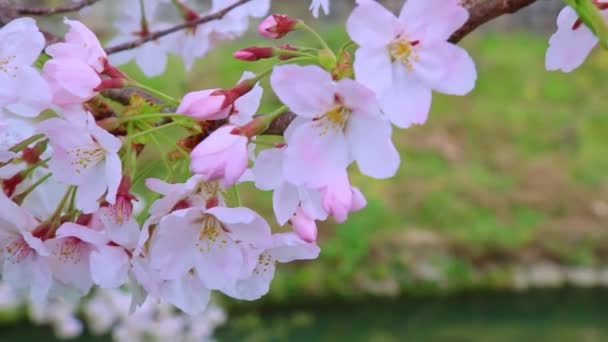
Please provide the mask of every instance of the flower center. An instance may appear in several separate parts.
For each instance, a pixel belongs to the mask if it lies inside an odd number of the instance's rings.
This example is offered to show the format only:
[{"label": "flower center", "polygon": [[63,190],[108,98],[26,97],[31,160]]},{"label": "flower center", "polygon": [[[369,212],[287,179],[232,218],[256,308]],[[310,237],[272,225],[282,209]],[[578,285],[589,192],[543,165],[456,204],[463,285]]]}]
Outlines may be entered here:
[{"label": "flower center", "polygon": [[16,240],[5,246],[4,250],[7,255],[7,260],[13,263],[19,263],[25,259],[29,254],[32,250],[22,237],[21,237]]},{"label": "flower center", "polygon": [[215,217],[211,215],[205,214],[201,220],[201,227],[196,245],[201,253],[205,253],[210,251],[212,247],[216,246],[220,248],[227,244],[225,233],[219,221]]},{"label": "flower center", "polygon": [[324,114],[316,117],[312,120],[319,122],[323,126],[322,134],[326,134],[328,130],[344,131],[347,122],[351,114],[352,110],[345,105],[343,100],[340,95],[336,94],[334,97],[335,100],[335,104],[333,108]]},{"label": "flower center", "polygon": [[74,264],[78,264],[81,260],[82,249],[84,248],[84,243],[76,237],[67,237],[58,249],[58,250],[53,251],[53,254],[60,260],[65,263],[70,261]]},{"label": "flower center", "polygon": [[90,167],[95,165],[102,160],[105,159],[105,151],[98,145],[96,144],[92,146],[81,147],[72,149],[67,152],[72,158],[71,165],[75,168],[75,172],[79,174]]},{"label": "flower center", "polygon": [[18,70],[18,66],[12,65],[12,60],[16,57],[13,55],[10,56],[7,56],[3,58],[0,58],[0,72],[2,72],[6,74],[11,77],[16,77],[16,71]]},{"label": "flower center", "polygon": [[257,275],[261,274],[259,273],[264,273],[268,271],[270,267],[274,266],[276,260],[275,260],[269,253],[265,252],[261,254],[260,254],[258,258],[258,262],[256,267],[253,272]]},{"label": "flower center", "polygon": [[408,71],[411,71],[413,67],[413,62],[418,61],[418,55],[416,49],[420,42],[417,40],[411,41],[404,36],[400,36],[391,42],[388,46],[389,53],[393,62],[397,61],[404,65]]}]

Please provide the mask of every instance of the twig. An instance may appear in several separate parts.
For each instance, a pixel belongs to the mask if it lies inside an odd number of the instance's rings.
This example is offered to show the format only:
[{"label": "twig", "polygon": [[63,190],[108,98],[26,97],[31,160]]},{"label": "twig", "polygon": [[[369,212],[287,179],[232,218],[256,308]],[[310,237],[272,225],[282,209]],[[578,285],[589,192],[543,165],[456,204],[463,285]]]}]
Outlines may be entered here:
[{"label": "twig", "polygon": [[[482,25],[489,21],[505,14],[514,13],[538,0],[463,0],[463,6],[469,10],[470,18],[464,26],[453,34],[449,40],[455,44]],[[158,32],[149,37],[131,43],[125,44],[108,49],[108,53],[121,51],[127,49],[140,45],[148,41],[200,23],[191,22],[167,30]],[[295,116],[292,112],[286,112],[273,121],[270,128],[264,134],[282,135]],[[201,17],[198,21],[206,22],[212,20],[219,19],[229,12],[228,8],[221,11],[205,17]],[[230,10],[248,1],[249,0],[241,0],[231,6]],[[112,97],[116,97],[120,94],[119,90]],[[123,97],[124,101],[130,97]]]},{"label": "twig", "polygon": [[214,13],[201,17],[195,20],[186,22],[161,31],[154,32],[141,38],[132,41],[107,48],[105,50],[107,54],[111,54],[135,48],[147,42],[152,41],[175,32],[188,28],[190,28],[212,21],[221,19],[232,10],[252,0],[239,0],[231,5]]},{"label": "twig", "polygon": [[64,13],[73,12],[77,11],[85,7],[90,6],[101,0],[82,0],[72,4],[53,7],[40,7],[36,8],[20,7],[14,7],[13,9],[16,14],[21,15],[28,15],[41,16]]},{"label": "twig", "polygon": [[502,15],[507,14],[514,13],[531,4],[538,0],[463,0],[463,6],[469,10],[470,17],[463,27],[458,30],[450,37],[449,41],[455,43],[459,42],[463,38],[483,24]]}]

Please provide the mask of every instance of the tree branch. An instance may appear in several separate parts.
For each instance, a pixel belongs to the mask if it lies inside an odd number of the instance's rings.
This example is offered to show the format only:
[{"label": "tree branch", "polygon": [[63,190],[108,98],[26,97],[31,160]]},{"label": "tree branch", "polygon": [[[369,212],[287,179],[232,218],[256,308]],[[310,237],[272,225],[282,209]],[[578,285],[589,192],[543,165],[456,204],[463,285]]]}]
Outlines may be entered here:
[{"label": "tree branch", "polygon": [[[470,16],[468,21],[450,37],[449,42],[457,43],[480,26],[491,20],[506,14],[514,13],[538,0],[462,0],[463,6],[469,10]],[[146,42],[180,30],[189,27],[213,20],[220,19],[227,13],[234,8],[250,0],[241,0],[228,8],[205,17],[202,17],[196,21],[180,25],[164,31],[160,31],[153,34],[149,37],[132,42],[107,49],[108,53],[117,52],[138,46]],[[295,116],[292,112],[286,112],[273,121],[270,127],[264,134],[282,135]],[[120,97],[120,89],[116,93],[108,94],[111,97]],[[121,99],[126,100],[128,96]]]},{"label": "tree branch", "polygon": [[[502,15],[514,13],[538,0],[462,0],[463,6],[469,10],[470,17],[468,21],[450,37],[449,42],[456,43],[485,23]],[[287,112],[276,118],[264,134],[281,135],[296,116],[291,112]]]},{"label": "tree branch", "polygon": [[22,15],[23,16],[28,15],[41,16],[64,13],[73,12],[77,11],[85,7],[90,6],[101,0],[82,0],[75,3],[67,5],[52,7],[41,7],[37,8],[19,7],[15,7],[11,9],[18,15]]},{"label": "tree branch", "polygon": [[449,41],[455,43],[459,42],[463,38],[483,24],[502,15],[507,14],[514,13],[531,4],[538,0],[463,0],[462,2],[463,6],[469,10],[470,17],[463,27],[458,30],[450,37]]},{"label": "tree branch", "polygon": [[195,20],[186,22],[164,30],[154,32],[139,39],[107,48],[105,50],[107,54],[111,54],[126,50],[132,49],[144,44],[145,43],[179,31],[187,28],[191,28],[212,21],[221,19],[232,10],[252,0],[239,0],[231,5],[214,13],[201,17]]}]

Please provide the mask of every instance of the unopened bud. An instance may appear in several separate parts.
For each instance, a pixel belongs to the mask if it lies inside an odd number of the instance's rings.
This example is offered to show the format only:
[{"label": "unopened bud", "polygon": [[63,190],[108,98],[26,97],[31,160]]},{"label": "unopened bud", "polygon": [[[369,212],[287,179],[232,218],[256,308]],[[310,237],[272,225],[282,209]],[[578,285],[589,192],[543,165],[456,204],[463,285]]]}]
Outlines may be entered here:
[{"label": "unopened bud", "polygon": [[245,48],[238,51],[233,54],[234,58],[245,61],[256,61],[262,59],[271,58],[275,56],[273,47],[260,47],[254,46],[252,47]]},{"label": "unopened bud", "polygon": [[262,21],[258,27],[258,31],[262,36],[273,39],[278,39],[295,30],[297,25],[299,21],[287,15],[278,14],[274,14],[269,16]]}]

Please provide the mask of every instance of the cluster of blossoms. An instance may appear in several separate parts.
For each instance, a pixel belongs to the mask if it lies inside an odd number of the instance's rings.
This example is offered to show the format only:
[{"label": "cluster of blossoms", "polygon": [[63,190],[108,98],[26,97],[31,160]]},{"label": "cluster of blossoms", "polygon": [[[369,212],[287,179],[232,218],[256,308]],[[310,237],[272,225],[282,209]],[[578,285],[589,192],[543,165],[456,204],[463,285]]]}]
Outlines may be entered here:
[{"label": "cluster of blossoms", "polygon": [[[162,74],[166,68],[168,54],[174,54],[182,58],[186,69],[190,70],[195,60],[206,55],[210,50],[224,40],[231,40],[241,36],[247,32],[249,18],[261,18],[268,14],[271,4],[271,0],[252,0],[228,13],[219,20],[213,21],[181,31],[173,35],[153,40],[135,48],[122,51],[111,56],[109,61],[116,66],[134,60],[146,76],[150,77]],[[210,5],[205,7],[199,2],[192,0],[125,0],[118,4],[120,14],[114,23],[118,33],[107,45],[112,47],[138,39],[147,37],[155,32],[172,27],[178,22],[194,22],[208,15],[214,14],[235,3],[237,0],[212,0]],[[310,8],[316,18],[319,14],[319,9],[329,14],[329,0],[313,0]]]},{"label": "cluster of blossoms", "polygon": [[81,302],[74,302],[62,300],[52,300],[45,302],[32,303],[15,292],[11,287],[4,283],[0,283],[0,312],[6,320],[12,320],[23,319],[21,312],[33,323],[37,325],[47,325],[51,327],[56,337],[62,339],[72,339],[82,335],[86,330],[89,334],[98,335],[111,335],[114,341],[121,342],[146,341],[156,341],[160,342],[169,340],[198,342],[213,341],[213,334],[216,328],[226,322],[226,313],[212,302],[204,313],[197,315],[187,315],[175,309],[172,305],[165,303],[159,304],[151,300],[146,301],[136,313],[130,313],[131,298],[128,293],[119,289],[98,289]]},{"label": "cluster of blossoms", "polygon": [[[247,73],[230,89],[205,89],[186,94],[180,101],[140,84],[115,67],[93,32],[80,22],[65,19],[69,29],[63,41],[45,47],[45,39],[31,18],[17,18],[0,30],[0,185],[0,256],[2,280],[34,301],[83,297],[95,286],[105,289],[130,288],[134,309],[147,299],[169,303],[194,316],[205,311],[213,290],[237,299],[256,300],[268,292],[277,264],[318,257],[317,222],[331,218],[340,223],[367,204],[363,193],[350,182],[348,170],[354,163],[363,175],[378,179],[392,178],[399,169],[400,157],[392,142],[392,125],[403,128],[426,122],[434,92],[464,96],[474,88],[477,76],[474,62],[464,49],[448,41],[451,35],[469,20],[469,12],[456,0],[407,0],[398,17],[373,0],[359,0],[346,25],[351,41],[335,52],[320,36],[300,20],[276,13],[261,21],[257,31],[266,38],[279,39],[298,29],[310,33],[320,41],[320,49],[288,45],[248,47],[234,53],[235,58],[248,61],[274,59],[274,67],[258,74]],[[174,38],[187,62],[203,53],[215,40],[245,32],[247,19],[267,12],[268,1],[253,0],[229,13],[212,25],[188,28]],[[573,55],[568,47],[579,34],[589,34],[568,8],[558,18],[559,29],[546,56],[549,68],[571,69],[581,63],[581,55]],[[250,181],[261,190],[272,191],[276,225],[286,228],[272,230],[266,219],[240,203],[238,185]],[[164,70],[163,38],[148,42],[118,58],[123,62],[133,57],[147,74],[156,74]],[[120,25],[123,35],[113,43],[125,41],[128,35],[147,36],[154,6],[143,0],[143,6],[125,11],[129,17]],[[120,107],[105,90],[137,87],[163,102],[146,102],[137,94]],[[269,114],[257,114],[263,92],[260,81],[268,77],[272,91],[284,105]],[[161,155],[166,172],[147,180],[149,152]],[[294,117],[281,135],[271,137],[273,124],[287,116]],[[180,1],[171,1],[188,21],[201,16]],[[313,1],[313,10],[328,9],[327,1]],[[134,204],[147,202],[141,215],[134,215]],[[211,12],[231,2],[215,0]],[[141,190],[150,196],[136,196]]]}]

